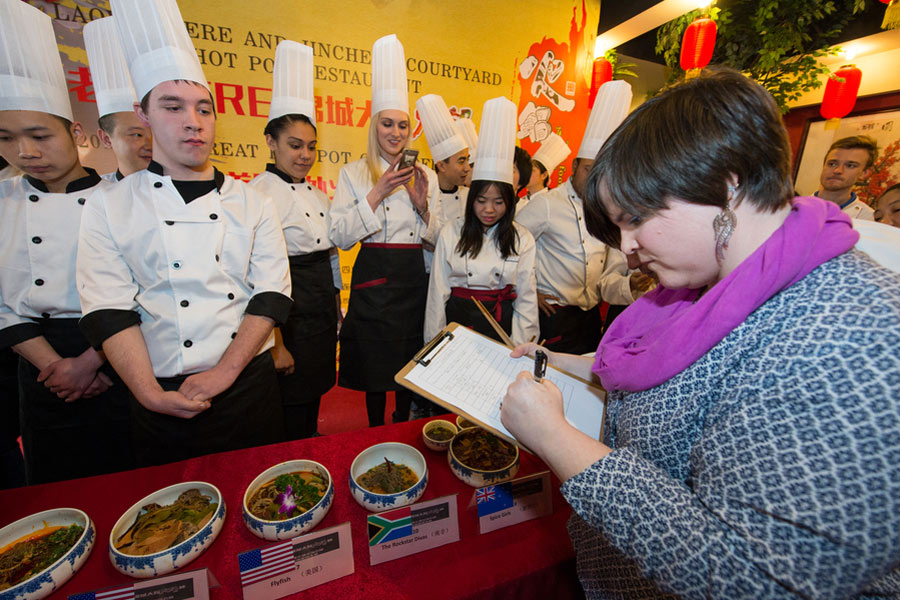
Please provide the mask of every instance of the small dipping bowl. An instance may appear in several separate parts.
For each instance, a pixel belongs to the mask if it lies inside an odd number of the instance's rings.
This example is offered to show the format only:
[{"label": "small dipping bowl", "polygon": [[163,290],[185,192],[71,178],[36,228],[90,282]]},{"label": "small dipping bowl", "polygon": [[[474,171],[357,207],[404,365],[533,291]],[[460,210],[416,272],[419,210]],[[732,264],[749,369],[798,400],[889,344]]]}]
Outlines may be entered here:
[{"label": "small dipping bowl", "polygon": [[460,431],[451,442],[447,456],[451,470],[455,476],[468,485],[478,488],[511,480],[519,470],[520,462],[519,448],[514,445],[514,459],[504,467],[496,470],[483,470],[474,468],[464,464],[457,458],[454,452],[454,444],[465,436],[483,432],[494,435],[480,428],[467,428]]},{"label": "small dipping bowl", "polygon": [[[310,531],[320,523],[330,509],[334,498],[334,482],[328,470],[320,463],[310,460],[291,460],[276,465],[264,471],[251,482],[244,494],[242,510],[245,524],[250,531],[259,537],[271,541],[289,539]],[[259,488],[280,475],[309,470],[328,481],[326,492],[316,505],[302,514],[283,521],[262,519],[252,514],[248,507],[249,501]]]},{"label": "small dipping bowl", "polygon": [[[222,529],[225,519],[225,505],[219,489],[209,483],[196,481],[179,483],[159,490],[147,496],[136,503],[123,514],[112,528],[109,540],[109,556],[114,567],[123,574],[138,578],[146,578],[160,576],[184,567],[205,551],[214,541]],[[143,507],[151,503],[162,505],[169,505],[174,503],[182,493],[191,489],[195,489],[218,505],[213,517],[192,536],[170,548],[156,553],[141,556],[126,554],[117,550],[113,542],[126,533],[143,511]]]},{"label": "small dipping bowl", "polygon": [[0,529],[0,547],[4,547],[24,537],[42,530],[46,527],[80,525],[84,530],[72,548],[48,567],[15,585],[0,592],[0,600],[38,600],[51,594],[72,577],[86,562],[93,548],[96,532],[93,522],[83,511],[72,508],[60,508],[45,511],[25,517]]},{"label": "small dipping bowl", "polygon": [[[458,432],[458,428],[452,423],[445,420],[439,419],[430,421],[423,426],[422,431],[422,438],[425,445],[430,449],[438,452],[447,450],[454,435]],[[439,440],[431,437],[437,428],[442,428],[451,432],[451,436],[444,440]]]},{"label": "small dipping bowl", "polygon": [[469,428],[477,427],[477,425],[471,421],[460,415],[456,416],[456,425],[459,431]]},{"label": "small dipping bowl", "polygon": [[[406,444],[395,442],[387,442],[371,446],[357,455],[350,467],[349,480],[350,490],[355,500],[363,507],[372,512],[377,512],[409,505],[417,501],[425,491],[428,478],[426,461],[421,453],[413,447]],[[373,467],[384,462],[385,457],[393,463],[406,465],[418,475],[418,480],[413,486],[406,490],[392,494],[379,494],[368,491],[357,483],[356,479]]]}]

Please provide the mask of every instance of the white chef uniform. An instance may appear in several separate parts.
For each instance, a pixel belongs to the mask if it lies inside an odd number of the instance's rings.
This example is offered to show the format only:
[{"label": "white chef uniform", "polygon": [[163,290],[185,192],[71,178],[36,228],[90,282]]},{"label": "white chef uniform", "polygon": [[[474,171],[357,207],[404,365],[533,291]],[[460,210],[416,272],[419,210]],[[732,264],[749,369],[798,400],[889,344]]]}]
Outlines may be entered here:
[{"label": "white chef uniform", "polygon": [[[268,164],[265,172],[261,173],[248,184],[273,201],[282,225],[288,256],[298,255],[333,249],[335,245],[330,242],[329,232],[331,223],[329,198],[317,187],[312,185],[307,181],[296,182],[288,181],[273,165]],[[335,249],[330,258],[334,284],[337,290],[342,288],[339,257]]]},{"label": "white chef uniform", "polygon": [[[245,312],[271,317],[277,322],[282,321],[290,305],[290,283],[284,239],[274,203],[245,184],[215,172],[215,190],[186,204],[169,176],[163,176],[161,166],[152,161],[149,167],[103,190],[87,208],[82,223],[77,265],[78,286],[84,315],[82,326],[95,348],[112,335],[140,321],[155,376],[161,378],[205,371],[215,366],[236,334]],[[271,348],[271,340],[260,349],[259,354]]]},{"label": "white chef uniform", "polygon": [[635,300],[631,293],[628,269],[623,255],[617,249],[611,249],[588,233],[585,223],[583,201],[575,192],[569,180],[564,185],[535,194],[526,208],[517,212],[516,220],[527,228],[535,238],[537,248],[536,271],[538,290],[542,293],[556,296],[562,305],[577,306],[584,310],[595,308],[602,299],[612,304],[629,304]]},{"label": "white chef uniform", "polygon": [[513,223],[518,234],[517,253],[503,259],[495,240],[497,225],[492,226],[485,234],[481,249],[477,257],[461,256],[456,248],[460,238],[463,221],[457,220],[446,224],[442,229],[437,242],[428,292],[426,310],[424,340],[430,340],[447,324],[445,307],[451,295],[451,288],[501,290],[509,285],[513,285],[516,296],[512,303],[514,311],[510,336],[516,344],[529,342],[538,335],[538,310],[535,277],[535,243],[531,234],[521,225]]},{"label": "white chef uniform", "polygon": [[[366,196],[373,186],[366,160],[361,159],[345,166],[341,169],[330,212],[331,222],[331,240],[343,250],[350,250],[358,241],[397,244],[420,244],[424,240],[434,243],[441,225],[440,215],[442,211],[436,176],[428,176],[429,183],[428,190],[429,223],[425,224],[416,212],[405,188],[401,186],[390,195],[373,211],[366,200]],[[381,168],[385,171],[391,165],[379,156]]]},{"label": "white chef uniform", "polygon": [[458,186],[454,189],[449,191],[440,190],[441,213],[440,217],[443,224],[450,223],[464,218],[469,188],[464,186]]}]

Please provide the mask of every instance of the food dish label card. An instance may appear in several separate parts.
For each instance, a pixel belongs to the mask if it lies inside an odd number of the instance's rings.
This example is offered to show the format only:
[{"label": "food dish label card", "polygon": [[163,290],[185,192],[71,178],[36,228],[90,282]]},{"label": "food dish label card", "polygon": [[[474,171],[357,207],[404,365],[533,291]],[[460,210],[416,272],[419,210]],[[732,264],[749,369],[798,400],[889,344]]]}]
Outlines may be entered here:
[{"label": "food dish label card", "polygon": [[552,514],[552,503],[549,470],[539,473],[507,482],[483,487],[476,490],[474,496],[474,503],[477,508],[479,520],[479,529],[482,534],[526,521]]},{"label": "food dish label card", "polygon": [[209,569],[204,568],[192,571],[179,573],[174,575],[150,579],[131,584],[68,596],[68,600],[209,600],[209,589],[220,585]]},{"label": "food dish label card", "polygon": [[457,494],[431,500],[367,516],[367,525],[369,541],[370,565],[375,565],[435,548],[447,544],[460,541],[457,505]]},{"label": "food dish label card", "polygon": [[346,522],[335,527],[300,536],[238,555],[238,560],[244,600],[269,600],[284,597],[354,573],[354,564],[350,523]]}]

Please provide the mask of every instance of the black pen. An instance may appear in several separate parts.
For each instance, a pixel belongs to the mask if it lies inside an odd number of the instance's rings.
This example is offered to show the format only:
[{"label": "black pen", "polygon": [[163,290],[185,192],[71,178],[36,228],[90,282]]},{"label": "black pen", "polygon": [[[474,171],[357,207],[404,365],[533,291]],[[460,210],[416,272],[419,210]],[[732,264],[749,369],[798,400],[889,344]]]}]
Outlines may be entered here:
[{"label": "black pen", "polygon": [[548,359],[546,353],[541,350],[535,350],[533,377],[535,382],[540,383],[545,375]]}]

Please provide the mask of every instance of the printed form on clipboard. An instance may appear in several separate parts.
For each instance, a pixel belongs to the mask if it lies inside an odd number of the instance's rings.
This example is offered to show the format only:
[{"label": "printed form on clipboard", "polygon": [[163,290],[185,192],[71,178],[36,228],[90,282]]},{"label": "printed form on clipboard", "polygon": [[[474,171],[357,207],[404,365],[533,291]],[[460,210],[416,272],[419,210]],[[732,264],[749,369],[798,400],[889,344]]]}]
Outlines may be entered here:
[{"label": "printed form on clipboard", "polygon": [[[521,371],[533,371],[534,357],[510,358],[510,348],[456,323],[451,323],[419,352],[395,377],[397,383],[413,390],[453,412],[475,422],[503,438],[522,446],[500,422],[500,406],[507,389]],[[550,365],[544,378],[555,384],[562,392],[566,419],[576,428],[595,439],[601,439],[605,407],[605,393],[600,386],[585,381]]]}]

